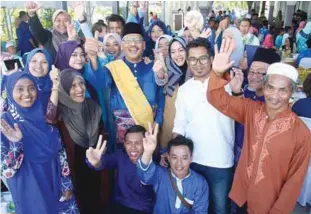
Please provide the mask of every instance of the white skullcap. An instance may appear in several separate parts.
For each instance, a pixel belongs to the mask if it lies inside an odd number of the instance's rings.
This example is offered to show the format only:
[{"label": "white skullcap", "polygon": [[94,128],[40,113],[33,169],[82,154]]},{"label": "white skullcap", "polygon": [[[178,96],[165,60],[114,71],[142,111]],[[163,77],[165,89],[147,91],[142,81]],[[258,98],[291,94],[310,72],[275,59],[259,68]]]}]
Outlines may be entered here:
[{"label": "white skullcap", "polygon": [[14,41],[7,41],[5,46],[6,50],[8,47],[14,46],[15,47],[16,46]]},{"label": "white skullcap", "polygon": [[297,69],[292,66],[288,64],[277,62],[278,63],[274,63],[269,66],[267,71],[267,75],[273,74],[277,74],[280,75],[285,76],[292,80],[296,83],[298,78],[298,74]]}]

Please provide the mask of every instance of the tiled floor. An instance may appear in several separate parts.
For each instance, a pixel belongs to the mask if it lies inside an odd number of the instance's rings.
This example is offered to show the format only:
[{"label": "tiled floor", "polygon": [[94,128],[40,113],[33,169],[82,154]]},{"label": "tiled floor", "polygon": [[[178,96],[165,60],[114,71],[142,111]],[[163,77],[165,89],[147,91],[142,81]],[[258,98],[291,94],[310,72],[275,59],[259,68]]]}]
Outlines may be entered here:
[{"label": "tiled floor", "polygon": [[296,207],[293,213],[294,214],[309,214],[311,213],[310,208],[310,206],[304,207],[303,207],[297,203]]}]

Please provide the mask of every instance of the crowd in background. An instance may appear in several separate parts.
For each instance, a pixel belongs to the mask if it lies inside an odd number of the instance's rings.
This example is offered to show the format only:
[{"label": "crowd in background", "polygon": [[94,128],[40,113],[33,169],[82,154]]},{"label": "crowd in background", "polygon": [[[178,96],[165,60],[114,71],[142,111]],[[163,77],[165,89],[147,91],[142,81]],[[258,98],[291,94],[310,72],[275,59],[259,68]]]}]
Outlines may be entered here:
[{"label": "crowd in background", "polygon": [[[36,2],[28,2],[18,16],[17,41],[6,41],[5,50],[1,54],[1,178],[12,195],[17,213],[34,214],[76,213],[87,214],[112,213],[157,213],[215,213],[219,214],[238,213],[282,214],[291,213],[295,206],[309,165],[311,149],[310,121],[311,117],[311,21],[307,21],[307,14],[300,10],[294,13],[291,26],[284,26],[281,10],[271,24],[263,14],[259,15],[254,9],[243,17],[237,17],[234,10],[211,12],[205,22],[201,12],[192,10],[185,14],[183,28],[174,32],[168,23],[164,23],[155,13],[151,12],[149,25],[144,27],[144,17],[147,16],[144,2],[132,2],[127,20],[117,14],[110,14],[106,20],[97,20],[92,26],[88,21],[83,4],[77,6],[74,11],[79,25],[78,29],[66,10],[57,9],[52,16],[53,29],[44,29],[37,14],[40,7]],[[7,66],[13,59],[13,67]]]}]

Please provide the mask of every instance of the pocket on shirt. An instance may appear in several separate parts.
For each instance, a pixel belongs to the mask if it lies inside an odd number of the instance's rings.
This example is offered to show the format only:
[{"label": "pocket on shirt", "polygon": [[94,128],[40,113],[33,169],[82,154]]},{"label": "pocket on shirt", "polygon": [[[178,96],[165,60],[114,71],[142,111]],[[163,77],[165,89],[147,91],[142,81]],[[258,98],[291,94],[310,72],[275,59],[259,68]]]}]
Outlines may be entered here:
[{"label": "pocket on shirt", "polygon": [[143,91],[146,97],[150,104],[153,104],[155,100],[156,96],[156,87],[155,83],[149,82],[147,82],[143,84]]}]

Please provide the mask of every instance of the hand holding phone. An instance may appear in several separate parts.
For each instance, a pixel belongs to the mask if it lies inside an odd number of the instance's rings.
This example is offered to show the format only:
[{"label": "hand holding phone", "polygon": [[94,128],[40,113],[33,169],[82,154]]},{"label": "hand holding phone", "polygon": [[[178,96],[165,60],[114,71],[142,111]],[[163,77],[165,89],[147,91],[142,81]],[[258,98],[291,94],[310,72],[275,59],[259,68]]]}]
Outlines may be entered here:
[{"label": "hand holding phone", "polygon": [[18,71],[18,70],[23,68],[23,64],[20,59],[12,59],[10,60],[4,60],[1,64],[1,68],[3,76],[4,75],[9,75],[13,73]]}]

